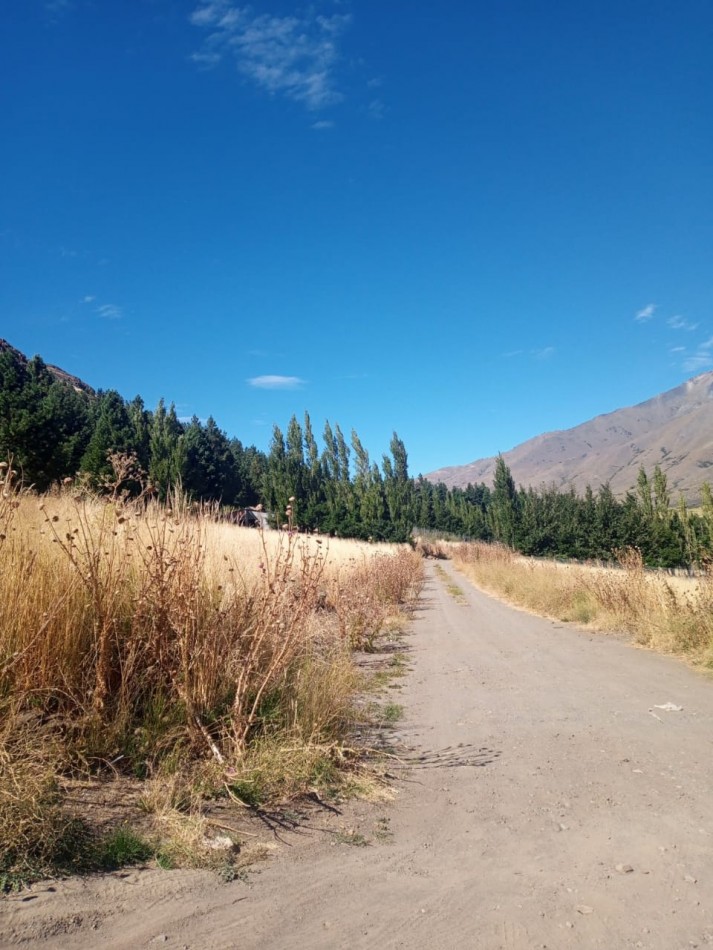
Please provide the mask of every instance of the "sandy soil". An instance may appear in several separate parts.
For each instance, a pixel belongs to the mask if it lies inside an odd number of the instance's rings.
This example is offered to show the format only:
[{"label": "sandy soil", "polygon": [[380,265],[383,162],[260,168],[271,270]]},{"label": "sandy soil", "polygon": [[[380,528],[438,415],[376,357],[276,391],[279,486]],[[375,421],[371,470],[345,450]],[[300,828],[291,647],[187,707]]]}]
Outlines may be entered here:
[{"label": "sandy soil", "polygon": [[[339,815],[314,809],[297,831],[276,828],[274,855],[245,881],[221,884],[209,873],[130,871],[105,877],[43,885],[0,902],[0,946],[78,948],[400,948],[642,948],[676,950],[713,944],[713,682],[674,660],[635,649],[624,642],[523,614],[476,591],[447,564],[440,579],[431,567],[421,611],[409,634],[411,672],[396,696],[407,712],[397,731],[408,762],[395,764],[397,797],[391,805],[359,805]],[[455,599],[446,588],[451,574],[465,595]],[[661,709],[670,702],[680,711]]]}]

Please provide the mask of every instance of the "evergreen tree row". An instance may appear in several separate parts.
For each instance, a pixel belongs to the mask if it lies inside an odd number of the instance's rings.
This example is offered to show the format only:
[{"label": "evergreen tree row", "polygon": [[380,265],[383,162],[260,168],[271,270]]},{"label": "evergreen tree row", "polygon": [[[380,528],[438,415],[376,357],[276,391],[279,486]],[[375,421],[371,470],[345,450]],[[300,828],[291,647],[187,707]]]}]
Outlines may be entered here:
[{"label": "evergreen tree row", "polygon": [[287,523],[300,528],[351,537],[405,541],[418,529],[472,539],[503,542],[526,555],[608,560],[627,545],[639,548],[647,564],[668,567],[710,560],[713,556],[713,499],[707,483],[702,490],[702,509],[691,513],[682,499],[673,507],[665,475],[657,465],[651,479],[642,468],[635,490],[617,500],[607,485],[580,495],[550,487],[518,489],[502,456],[497,460],[493,487],[480,484],[456,489],[409,477],[407,450],[395,432],[381,463],[373,461],[354,430],[348,442],[339,426],[326,423],[319,446],[307,413],[302,424],[293,416],[284,432],[275,425],[268,453],[244,445],[236,438],[229,439],[213,419],[179,421],[174,408],[161,400],[155,410],[147,410],[140,396],[128,402],[113,390],[93,394],[57,378],[38,357],[22,362],[10,351],[0,352],[0,457],[12,456],[25,481],[42,491],[65,478],[79,475],[99,489],[113,478],[110,453],[134,457],[150,490],[163,498],[178,484],[193,498],[238,509],[262,503],[276,524]]},{"label": "evergreen tree row", "polygon": [[211,417],[204,423],[195,417],[187,423],[178,419],[173,405],[167,407],[162,399],[154,411],[147,410],[140,396],[127,402],[114,390],[91,393],[57,378],[38,356],[26,362],[10,349],[0,352],[0,457],[12,457],[25,482],[42,492],[63,478],[79,476],[99,490],[115,477],[110,455],[132,456],[143,475],[143,486],[164,499],[172,487],[179,485],[191,498],[238,509],[262,503],[278,524],[288,519],[297,526],[346,536],[406,540],[415,524],[405,445],[394,433],[390,456],[385,456],[381,468],[372,462],[355,431],[348,446],[339,426],[325,425],[322,450],[318,447],[308,414],[302,426],[293,416],[285,437],[276,425],[268,454],[228,438]]},{"label": "evergreen tree row", "polygon": [[[532,489],[517,488],[505,461],[500,456],[497,461],[492,492],[480,485],[482,512],[479,528],[470,533],[463,522],[462,530],[480,539],[499,541],[526,555],[570,558],[582,560],[595,559],[610,560],[625,547],[637,547],[647,565],[666,568],[708,562],[713,558],[713,499],[709,484],[702,485],[702,509],[691,512],[682,496],[674,507],[665,474],[657,464],[651,480],[643,468],[639,472],[636,489],[621,499],[615,498],[608,485],[602,485],[596,493],[589,487],[581,497],[573,490],[561,493],[555,486]],[[477,491],[469,487],[464,495]]]}]

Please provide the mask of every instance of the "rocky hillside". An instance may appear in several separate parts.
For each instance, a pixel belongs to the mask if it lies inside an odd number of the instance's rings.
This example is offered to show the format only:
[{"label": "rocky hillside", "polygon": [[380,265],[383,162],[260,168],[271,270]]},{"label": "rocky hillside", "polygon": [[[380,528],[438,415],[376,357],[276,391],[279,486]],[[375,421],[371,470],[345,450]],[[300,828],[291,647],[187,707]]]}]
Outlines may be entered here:
[{"label": "rocky hillside", "polygon": [[[634,486],[639,468],[643,465],[650,474],[657,462],[666,473],[674,498],[681,491],[692,504],[698,501],[701,483],[713,480],[713,372],[706,372],[673,389],[637,405],[602,415],[571,429],[542,434],[502,454],[517,484],[535,487],[553,483],[564,490],[572,484],[580,493],[589,483],[594,489],[607,482],[615,493],[621,495]],[[495,458],[486,458],[461,466],[440,469],[425,476],[433,482],[441,481],[450,486],[463,486],[479,482],[492,483]]]},{"label": "rocky hillside", "polygon": [[[49,364],[45,364],[47,368],[58,380],[72,386],[75,390],[94,395],[95,391],[87,384],[77,377],[70,374],[58,367]],[[10,345],[5,339],[0,339],[0,355],[7,352],[10,353],[18,364],[23,366],[28,363],[28,358],[20,351]]]}]

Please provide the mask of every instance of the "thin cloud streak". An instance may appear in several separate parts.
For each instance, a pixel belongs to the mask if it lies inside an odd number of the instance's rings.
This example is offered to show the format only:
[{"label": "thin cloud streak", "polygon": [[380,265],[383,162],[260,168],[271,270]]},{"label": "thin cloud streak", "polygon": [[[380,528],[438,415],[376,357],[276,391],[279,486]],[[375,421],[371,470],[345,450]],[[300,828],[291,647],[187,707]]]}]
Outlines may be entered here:
[{"label": "thin cloud streak", "polygon": [[524,356],[534,360],[541,361],[550,359],[556,352],[555,346],[546,346],[541,348],[535,348],[527,351],[520,349],[504,352],[501,356],[506,359],[511,359],[517,357]]},{"label": "thin cloud streak", "polygon": [[675,315],[667,320],[668,326],[675,330],[682,330],[690,332],[695,331],[699,325],[698,323],[692,323],[679,315]]},{"label": "thin cloud streak", "polygon": [[315,111],[341,101],[343,97],[335,88],[334,69],[339,59],[338,40],[350,23],[350,14],[317,15],[312,11],[302,16],[272,16],[268,14],[256,15],[249,6],[242,6],[229,0],[202,0],[190,17],[190,22],[198,28],[209,31],[202,48],[190,57],[194,63],[205,68],[214,67],[226,57],[233,58],[239,71],[256,85],[272,95],[282,95]]},{"label": "thin cloud streak", "polygon": [[650,303],[636,313],[634,319],[638,322],[647,322],[653,317],[657,307],[654,303]]},{"label": "thin cloud streak", "polygon": [[247,383],[254,388],[274,390],[291,390],[298,389],[305,385],[305,380],[294,376],[267,375],[254,377],[247,380]]},{"label": "thin cloud streak", "polygon": [[686,372],[699,372],[713,365],[713,337],[712,337],[698,345],[696,353],[688,357],[682,364],[683,368]]},{"label": "thin cloud streak", "polygon": [[683,364],[683,368],[686,372],[695,373],[702,371],[713,364],[713,359],[710,354],[706,355],[701,354],[689,357]]},{"label": "thin cloud streak", "polygon": [[123,313],[121,308],[113,304],[104,304],[98,307],[97,307],[95,312],[104,319],[116,320],[122,318]]}]

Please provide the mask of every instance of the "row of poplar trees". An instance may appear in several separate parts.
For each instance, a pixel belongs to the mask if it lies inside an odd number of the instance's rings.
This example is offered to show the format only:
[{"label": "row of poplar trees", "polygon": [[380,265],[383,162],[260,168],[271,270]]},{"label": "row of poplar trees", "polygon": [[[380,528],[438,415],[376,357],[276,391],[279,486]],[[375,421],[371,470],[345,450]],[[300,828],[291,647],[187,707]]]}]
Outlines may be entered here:
[{"label": "row of poplar trees", "polygon": [[180,420],[173,406],[160,401],[155,410],[147,410],[140,396],[128,402],[115,391],[92,393],[61,380],[37,357],[27,361],[8,349],[0,353],[0,457],[12,456],[26,483],[43,492],[54,483],[78,476],[100,491],[114,478],[110,455],[132,456],[143,475],[133,486],[136,491],[148,487],[162,499],[178,484],[193,499],[217,503],[229,509],[263,504],[276,524],[290,523],[300,528],[351,537],[404,541],[417,529],[463,538],[502,542],[527,555],[609,559],[628,545],[639,548],[648,564],[669,567],[710,560],[713,554],[713,500],[708,484],[703,484],[701,509],[691,513],[684,499],[672,500],[664,473],[657,465],[651,478],[641,469],[636,487],[623,498],[616,498],[607,485],[578,494],[545,486],[536,489],[517,487],[502,457],[497,460],[493,486],[478,484],[456,489],[409,476],[407,450],[396,432],[380,462],[373,461],[354,430],[347,441],[339,425],[326,424],[318,446],[308,413],[301,423],[293,416],[284,432],[276,425],[267,453],[227,436],[213,420]]}]

